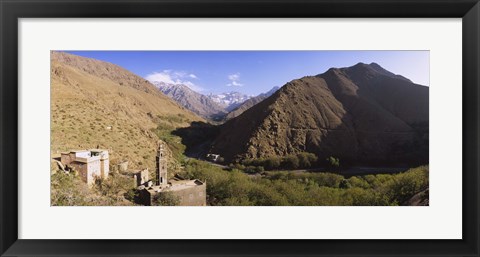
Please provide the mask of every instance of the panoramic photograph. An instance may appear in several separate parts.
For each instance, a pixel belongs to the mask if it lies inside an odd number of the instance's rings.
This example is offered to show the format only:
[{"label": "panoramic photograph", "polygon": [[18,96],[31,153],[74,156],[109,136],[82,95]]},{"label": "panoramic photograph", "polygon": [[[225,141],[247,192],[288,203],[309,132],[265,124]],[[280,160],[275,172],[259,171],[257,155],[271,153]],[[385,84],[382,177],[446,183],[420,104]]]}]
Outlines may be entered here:
[{"label": "panoramic photograph", "polygon": [[429,51],[319,51],[71,51],[58,50],[50,52],[51,127],[50,206],[429,206]]}]

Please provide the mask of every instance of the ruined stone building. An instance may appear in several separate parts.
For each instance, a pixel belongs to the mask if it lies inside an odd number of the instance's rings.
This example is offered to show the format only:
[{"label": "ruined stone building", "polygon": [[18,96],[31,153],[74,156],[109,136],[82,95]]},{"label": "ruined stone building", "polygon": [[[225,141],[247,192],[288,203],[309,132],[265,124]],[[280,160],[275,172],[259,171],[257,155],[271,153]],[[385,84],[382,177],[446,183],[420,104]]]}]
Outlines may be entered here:
[{"label": "ruined stone building", "polygon": [[144,205],[160,205],[156,200],[161,194],[171,194],[179,201],[177,205],[186,206],[206,206],[206,182],[203,182],[197,179],[190,180],[177,176],[167,180],[167,157],[165,153],[164,145],[160,145],[157,152],[155,173],[156,177],[155,185],[148,177],[148,168],[138,172],[134,175],[134,183],[136,184],[139,194],[138,202]]},{"label": "ruined stone building", "polygon": [[109,155],[107,150],[97,149],[91,149],[87,150],[73,150],[69,152],[61,152],[61,163],[66,166],[67,169],[72,169],[77,170],[82,180],[88,184],[88,185],[92,185],[97,178],[107,179],[109,174]]}]

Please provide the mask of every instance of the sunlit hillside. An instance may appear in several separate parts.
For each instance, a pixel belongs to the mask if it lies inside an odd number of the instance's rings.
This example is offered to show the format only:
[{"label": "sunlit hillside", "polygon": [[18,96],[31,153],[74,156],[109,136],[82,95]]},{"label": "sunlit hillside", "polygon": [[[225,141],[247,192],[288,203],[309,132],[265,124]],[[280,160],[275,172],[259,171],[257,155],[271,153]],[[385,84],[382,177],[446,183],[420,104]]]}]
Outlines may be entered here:
[{"label": "sunlit hillside", "polygon": [[110,150],[110,164],[123,160],[129,160],[131,168],[142,168],[147,167],[153,171],[156,145],[159,139],[153,130],[160,124],[171,127],[187,127],[191,121],[198,121],[202,119],[174,102],[160,92],[152,85],[142,78],[116,65],[91,59],[58,52],[52,52],[51,57],[51,153],[56,154],[70,149],[103,148]]}]

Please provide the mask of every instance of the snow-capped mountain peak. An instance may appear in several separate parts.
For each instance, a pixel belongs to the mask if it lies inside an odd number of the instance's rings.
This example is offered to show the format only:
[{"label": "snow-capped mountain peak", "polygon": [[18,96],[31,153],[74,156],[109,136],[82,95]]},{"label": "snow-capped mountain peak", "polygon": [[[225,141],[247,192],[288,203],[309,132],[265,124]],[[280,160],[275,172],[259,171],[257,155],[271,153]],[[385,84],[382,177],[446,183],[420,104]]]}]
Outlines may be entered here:
[{"label": "snow-capped mountain peak", "polygon": [[209,94],[208,97],[212,100],[217,103],[228,111],[229,111],[235,108],[244,102],[252,97],[252,96],[247,95],[239,92],[231,91],[233,92],[229,92],[217,94]]}]

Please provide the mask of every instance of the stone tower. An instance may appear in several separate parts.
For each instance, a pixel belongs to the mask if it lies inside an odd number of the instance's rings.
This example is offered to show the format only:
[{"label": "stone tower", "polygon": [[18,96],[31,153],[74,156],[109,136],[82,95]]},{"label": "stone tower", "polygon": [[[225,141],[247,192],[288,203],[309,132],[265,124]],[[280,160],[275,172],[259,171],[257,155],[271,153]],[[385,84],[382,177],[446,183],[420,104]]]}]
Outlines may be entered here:
[{"label": "stone tower", "polygon": [[156,161],[156,185],[159,186],[166,186],[167,184],[167,159],[165,153],[164,145],[160,144],[157,152]]}]

